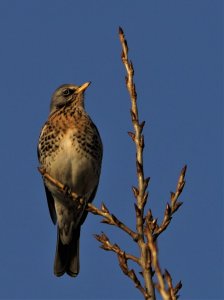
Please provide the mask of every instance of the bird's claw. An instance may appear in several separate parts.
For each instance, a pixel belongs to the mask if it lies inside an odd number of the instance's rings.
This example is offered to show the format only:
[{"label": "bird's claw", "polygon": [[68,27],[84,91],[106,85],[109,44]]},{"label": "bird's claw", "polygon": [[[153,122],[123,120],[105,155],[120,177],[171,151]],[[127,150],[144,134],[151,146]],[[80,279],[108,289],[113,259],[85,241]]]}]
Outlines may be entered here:
[{"label": "bird's claw", "polygon": [[64,185],[64,186],[63,190],[66,197],[72,198],[72,190],[68,185]]}]

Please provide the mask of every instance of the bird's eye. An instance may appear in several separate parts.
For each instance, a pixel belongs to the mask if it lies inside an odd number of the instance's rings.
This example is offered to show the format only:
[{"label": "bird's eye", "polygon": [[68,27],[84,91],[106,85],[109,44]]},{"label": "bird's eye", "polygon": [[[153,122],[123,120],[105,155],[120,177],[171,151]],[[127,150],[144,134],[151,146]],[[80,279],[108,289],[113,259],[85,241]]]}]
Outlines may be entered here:
[{"label": "bird's eye", "polygon": [[65,96],[68,96],[72,94],[74,91],[71,89],[65,89],[63,92],[64,97]]}]

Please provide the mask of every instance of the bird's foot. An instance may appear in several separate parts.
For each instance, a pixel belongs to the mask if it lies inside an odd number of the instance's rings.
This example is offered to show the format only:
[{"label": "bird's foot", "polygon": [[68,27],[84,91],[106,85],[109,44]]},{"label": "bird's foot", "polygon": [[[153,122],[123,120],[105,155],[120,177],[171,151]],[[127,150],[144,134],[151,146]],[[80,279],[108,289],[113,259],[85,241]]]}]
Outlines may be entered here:
[{"label": "bird's foot", "polygon": [[67,197],[72,198],[72,191],[70,187],[66,185],[64,185],[63,191],[66,197],[67,199]]}]

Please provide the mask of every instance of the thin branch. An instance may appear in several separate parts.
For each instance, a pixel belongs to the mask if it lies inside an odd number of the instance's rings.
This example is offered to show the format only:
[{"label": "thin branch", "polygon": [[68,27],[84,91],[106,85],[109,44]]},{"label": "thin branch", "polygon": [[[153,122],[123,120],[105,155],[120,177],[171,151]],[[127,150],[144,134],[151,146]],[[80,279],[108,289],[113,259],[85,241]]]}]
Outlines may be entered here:
[{"label": "thin branch", "polygon": [[[40,167],[38,167],[38,170],[41,174],[44,180],[46,180],[56,187],[57,187],[58,191],[62,193],[65,193],[66,191],[66,186],[56,179],[51,176],[46,172],[44,168]],[[80,198],[80,197],[77,193],[73,192],[70,192],[69,196],[77,200],[77,199],[82,203],[84,199]]]},{"label": "thin branch", "polygon": [[126,80],[126,86],[130,96],[131,102],[131,118],[134,130],[134,133],[130,132],[129,131],[129,135],[135,143],[136,149],[136,167],[138,183],[138,187],[133,187],[133,192],[136,199],[136,204],[135,208],[136,214],[136,228],[139,235],[138,241],[138,245],[141,253],[140,257],[142,272],[144,278],[146,291],[149,296],[144,299],[155,300],[155,292],[153,283],[152,278],[152,271],[150,265],[150,256],[149,249],[146,244],[144,240],[144,208],[148,197],[148,193],[146,191],[149,182],[149,178],[144,179],[143,157],[144,141],[144,137],[142,133],[145,122],[144,121],[140,123],[139,119],[137,103],[137,94],[133,78],[134,76],[134,68],[132,63],[128,57],[128,46],[122,28],[119,28],[119,34],[122,50],[121,58],[124,65],[127,73]]},{"label": "thin branch", "polygon": [[121,256],[125,255],[126,260],[131,260],[138,264],[139,264],[139,259],[135,256],[131,254],[126,253],[122,250],[121,249],[117,244],[112,244],[109,239],[104,232],[100,235],[96,235],[95,233],[94,237],[100,242],[102,243],[101,248],[107,251],[112,251],[116,253],[116,254]]},{"label": "thin branch", "polygon": [[110,213],[105,204],[103,204],[101,205],[101,209],[96,208],[93,204],[89,203],[87,209],[90,212],[96,215],[98,215],[104,217],[104,218],[101,222],[106,224],[113,225],[118,227],[129,235],[131,236],[134,241],[137,241],[138,237],[137,233],[133,231],[126,225],[122,222],[114,215]]}]

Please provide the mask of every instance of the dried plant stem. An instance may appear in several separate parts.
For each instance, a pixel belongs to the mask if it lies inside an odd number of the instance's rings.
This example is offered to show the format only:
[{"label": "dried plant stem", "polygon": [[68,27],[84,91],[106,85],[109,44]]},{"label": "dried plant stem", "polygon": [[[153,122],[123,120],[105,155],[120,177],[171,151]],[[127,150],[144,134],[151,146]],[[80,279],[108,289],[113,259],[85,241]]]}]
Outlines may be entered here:
[{"label": "dried plant stem", "polygon": [[131,116],[134,132],[128,132],[134,142],[136,146],[136,167],[137,171],[138,187],[133,187],[133,192],[136,199],[136,203],[135,207],[136,213],[136,227],[138,234],[138,245],[140,249],[140,260],[141,264],[142,272],[144,278],[147,295],[144,299],[148,299],[155,300],[155,294],[154,287],[152,279],[152,274],[150,260],[150,254],[149,249],[147,245],[144,240],[144,208],[147,200],[148,194],[146,191],[149,182],[149,178],[145,179],[144,175],[143,160],[144,138],[142,131],[145,123],[144,121],[140,124],[139,120],[137,102],[137,95],[133,78],[134,74],[134,70],[132,62],[128,58],[128,46],[124,36],[123,30],[119,27],[119,35],[122,48],[122,52],[121,57],[127,73],[126,79],[126,83],[127,89],[129,93],[131,101]]}]

